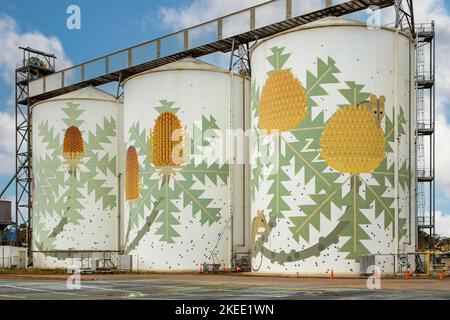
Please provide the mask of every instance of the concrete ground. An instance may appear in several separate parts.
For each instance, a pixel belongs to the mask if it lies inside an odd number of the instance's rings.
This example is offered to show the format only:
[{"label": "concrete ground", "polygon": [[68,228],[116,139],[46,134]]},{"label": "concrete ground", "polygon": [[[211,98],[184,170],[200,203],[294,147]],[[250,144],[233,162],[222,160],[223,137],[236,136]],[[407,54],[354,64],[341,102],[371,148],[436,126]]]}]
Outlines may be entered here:
[{"label": "concrete ground", "polygon": [[240,274],[207,275],[181,274],[165,274],[89,275],[83,275],[80,284],[80,289],[70,290],[66,283],[68,275],[20,275],[6,274],[0,276],[0,299],[6,300],[45,299],[81,299],[86,300],[109,299],[160,299],[191,300],[232,300],[299,299],[384,299],[388,300],[405,299],[411,300],[420,299],[431,299],[450,300],[450,279],[441,280],[435,279],[381,279],[381,290],[368,290],[366,286],[366,279],[340,279],[308,278],[265,277]]}]

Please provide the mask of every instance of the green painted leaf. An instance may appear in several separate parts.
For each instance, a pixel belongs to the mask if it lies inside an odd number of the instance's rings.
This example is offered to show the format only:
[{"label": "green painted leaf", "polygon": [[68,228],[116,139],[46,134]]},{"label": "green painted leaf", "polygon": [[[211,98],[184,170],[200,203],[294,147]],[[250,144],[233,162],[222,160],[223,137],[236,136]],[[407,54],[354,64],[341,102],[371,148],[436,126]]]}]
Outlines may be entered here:
[{"label": "green painted leaf", "polygon": [[342,185],[338,185],[334,191],[327,193],[311,195],[311,199],[314,201],[314,205],[300,205],[300,207],[304,216],[293,216],[289,218],[294,226],[289,228],[293,235],[294,240],[300,243],[300,236],[307,242],[309,243],[310,227],[314,227],[318,231],[320,231],[321,221],[322,216],[331,221],[332,205],[333,204],[339,208],[343,205],[342,192]]},{"label": "green painted leaf", "polygon": [[282,54],[285,49],[286,48],[273,47],[271,50],[273,54],[267,58],[268,61],[271,65],[273,69],[272,73],[273,72],[277,71],[282,70],[285,64],[291,55],[290,53],[286,54]]},{"label": "green painted leaf", "polygon": [[174,114],[175,114],[181,109],[179,108],[175,108],[173,107],[175,103],[176,102],[173,102],[165,100],[161,100],[159,101],[161,105],[156,107],[155,108],[157,112],[161,114],[166,112],[170,112]]},{"label": "green painted leaf", "polygon": [[336,66],[335,61],[330,57],[328,57],[328,61],[326,62],[319,58],[317,58],[317,65],[316,76],[312,71],[307,71],[306,76],[306,91],[308,98],[308,102],[307,106],[310,112],[312,107],[318,106],[317,102],[312,98],[322,96],[327,96],[328,92],[323,88],[323,85],[328,84],[332,84],[339,83],[339,81],[334,74],[340,73],[340,70]]},{"label": "green painted leaf", "polygon": [[219,221],[221,217],[220,214],[220,208],[215,208],[210,206],[213,200],[203,196],[205,190],[193,189],[194,182],[195,183],[193,179],[187,179],[183,181],[175,181],[175,188],[176,194],[182,194],[183,198],[183,206],[186,207],[190,204],[192,204],[192,213],[194,217],[200,212],[200,221],[202,225],[207,223],[211,225],[215,222]]},{"label": "green painted leaf", "polygon": [[213,184],[217,186],[218,182],[222,181],[222,182],[226,184],[228,180],[229,172],[229,164],[220,165],[216,163],[209,165],[205,163],[195,164],[189,164],[182,168],[181,173],[186,180],[192,180],[194,176],[198,181],[204,185],[207,177]]},{"label": "green painted leaf", "polygon": [[[272,183],[267,193],[272,196],[270,203],[268,205],[268,209],[271,210],[270,215],[272,217],[281,218],[285,218],[283,211],[290,211],[291,209],[285,200],[285,197],[292,195],[287,189],[283,183],[290,181],[290,177],[287,175],[283,169],[283,163],[280,163],[276,170],[272,175],[268,177],[268,180],[272,180]],[[280,160],[284,157],[280,156]]]},{"label": "green painted leaf", "polygon": [[69,102],[65,104],[68,107],[63,108],[64,113],[66,114],[67,118],[63,119],[63,120],[67,126],[68,127],[74,126],[78,128],[82,127],[81,126],[84,122],[83,120],[79,120],[79,118],[84,111],[80,108],[80,104],[76,104],[71,102]]},{"label": "green painted leaf", "polygon": [[349,103],[351,105],[358,105],[363,102],[367,100],[370,96],[370,93],[365,92],[361,91],[365,88],[365,85],[359,84],[353,81],[349,81],[345,82],[348,88],[346,89],[340,89],[339,91],[342,95]]},{"label": "green painted leaf", "polygon": [[358,262],[361,256],[364,255],[370,254],[370,252],[364,244],[363,241],[372,239],[370,237],[364,229],[364,226],[372,224],[370,221],[361,210],[370,208],[370,203],[360,196],[358,189],[360,184],[358,176],[353,176],[351,184],[352,186],[350,192],[345,196],[343,200],[347,208],[344,214],[340,217],[339,221],[345,221],[349,223],[348,225],[341,234],[342,237],[349,237],[349,240],[337,251],[347,253],[346,259],[350,260],[354,260]]}]

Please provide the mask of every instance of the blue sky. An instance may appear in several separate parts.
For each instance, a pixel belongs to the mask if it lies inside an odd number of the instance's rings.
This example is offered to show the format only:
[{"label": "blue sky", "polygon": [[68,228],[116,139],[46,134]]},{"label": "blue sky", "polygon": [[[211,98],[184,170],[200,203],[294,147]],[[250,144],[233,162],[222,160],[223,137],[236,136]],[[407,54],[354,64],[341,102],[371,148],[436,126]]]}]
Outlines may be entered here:
[{"label": "blue sky", "polygon": [[[18,23],[22,32],[37,30],[46,35],[56,36],[62,43],[66,52],[70,52],[70,59],[77,64],[118,50],[165,34],[169,30],[155,20],[153,24],[149,17],[157,14],[159,6],[176,6],[189,1],[161,0],[154,0],[150,1],[140,0],[123,1],[119,0],[101,1],[50,0],[44,1],[35,0],[19,1],[7,0],[0,3],[0,11],[14,18]],[[81,8],[82,18],[82,30],[67,30],[66,25],[66,8],[74,3]]]},{"label": "blue sky", "polygon": [[[262,1],[260,0],[129,0],[80,0],[29,0],[25,1],[4,0],[0,1],[0,33],[4,27],[19,39],[33,38],[37,43],[29,44],[38,48],[40,39],[37,35],[45,37],[47,46],[62,45],[61,51],[65,55],[60,62],[77,64],[163,35],[180,28],[188,26]],[[419,19],[436,19],[441,26],[442,33],[438,33],[438,68],[442,69],[441,79],[450,79],[450,67],[445,63],[450,52],[450,16],[450,1],[438,0],[415,1]],[[14,108],[11,103],[11,98],[13,87],[5,74],[10,72],[12,57],[0,58],[0,110],[1,114],[0,133],[0,148],[8,148],[5,139],[13,139],[14,131],[8,135],[4,124],[8,124],[12,118],[8,116],[13,114]],[[445,218],[450,229],[450,169],[447,169],[450,157],[438,151],[438,174],[443,177],[449,175],[437,184],[437,208]],[[438,100],[441,117],[440,125],[442,129],[438,141],[446,142],[450,137],[450,106],[448,102],[450,97],[450,80],[445,80],[438,90]],[[75,4],[81,8],[82,30],[70,30],[66,28],[66,7]],[[0,187],[12,176],[12,170],[4,169],[0,173]],[[7,167],[6,161],[10,161],[11,166],[14,160],[2,155],[3,168]],[[21,45],[27,46],[28,42]]]}]

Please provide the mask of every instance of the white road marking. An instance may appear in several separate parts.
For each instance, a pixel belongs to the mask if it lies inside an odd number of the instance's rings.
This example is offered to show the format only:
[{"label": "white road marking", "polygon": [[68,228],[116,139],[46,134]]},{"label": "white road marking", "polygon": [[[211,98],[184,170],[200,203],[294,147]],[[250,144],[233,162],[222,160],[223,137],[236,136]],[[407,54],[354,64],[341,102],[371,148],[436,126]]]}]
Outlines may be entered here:
[{"label": "white road marking", "polygon": [[6,295],[0,294],[0,297],[6,298],[21,299],[27,299],[27,297],[15,295]]},{"label": "white road marking", "polygon": [[87,295],[80,294],[74,293],[65,292],[61,291],[55,291],[39,289],[34,288],[24,287],[9,285],[2,285],[0,286],[6,287],[10,287],[10,288],[26,290],[31,291],[48,293],[57,294],[69,295],[74,296],[83,296],[87,297]]},{"label": "white road marking", "polygon": [[127,290],[117,289],[111,288],[107,288],[95,286],[91,286],[83,284],[81,286],[82,288],[86,288],[97,289],[103,291],[114,291],[118,292],[129,293],[131,297],[132,295],[133,297],[137,296],[144,296],[146,295],[139,292]]}]

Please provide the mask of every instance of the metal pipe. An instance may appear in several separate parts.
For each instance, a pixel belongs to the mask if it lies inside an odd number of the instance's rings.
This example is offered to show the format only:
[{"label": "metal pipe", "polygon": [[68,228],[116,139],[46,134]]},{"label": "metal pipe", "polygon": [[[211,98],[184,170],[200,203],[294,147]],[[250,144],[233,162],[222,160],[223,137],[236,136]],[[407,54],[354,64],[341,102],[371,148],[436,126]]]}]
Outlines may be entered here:
[{"label": "metal pipe", "polygon": [[117,124],[118,134],[117,159],[118,159],[117,163],[118,169],[117,167],[118,177],[118,195],[117,199],[118,207],[118,245],[117,249],[120,251],[124,249],[123,241],[122,236],[122,230],[123,210],[122,184],[123,174],[122,170],[123,166],[123,155],[122,153],[123,149],[122,147],[124,143],[123,138],[123,120],[124,118],[122,113],[122,109],[119,98],[116,99],[117,113]]},{"label": "metal pipe", "polygon": [[[432,55],[431,58],[433,62],[432,68],[434,69],[432,70],[433,76],[433,88],[432,86],[433,94],[433,128],[435,131],[435,119],[436,115],[435,100],[435,66],[436,68],[435,59],[435,44],[436,46],[435,39],[435,23],[436,22],[432,21],[432,26],[433,36],[432,43],[433,41],[432,47],[433,47],[432,51]],[[432,181],[433,187],[433,193],[431,201],[432,201],[433,205],[432,211],[433,213],[433,235],[435,232],[435,147],[436,149],[435,140],[436,134],[433,130],[433,144],[431,152],[432,152],[433,156],[433,183]],[[433,245],[432,249],[434,249],[434,242]]]},{"label": "metal pipe", "polygon": [[412,84],[413,80],[412,74],[413,70],[412,65],[413,65],[412,48],[412,43],[416,44],[413,38],[409,43],[409,49],[410,47],[409,54],[409,111],[408,109],[409,120],[408,143],[409,149],[409,155],[408,159],[409,163],[409,170],[408,170],[410,185],[408,192],[409,192],[409,196],[408,225],[409,225],[408,230],[409,235],[408,238],[408,242],[405,244],[411,245],[412,237],[412,206],[413,208],[411,193],[412,186],[411,181],[411,166],[412,162],[411,160],[412,150],[413,150],[411,146],[412,142],[412,125],[413,121],[411,120],[412,116],[412,111],[413,107],[412,106],[415,96],[415,89],[413,92],[413,88]]},{"label": "metal pipe", "polygon": [[[228,156],[226,156],[227,161],[232,161],[229,166],[229,180],[228,182],[230,186],[229,191],[230,206],[229,207],[229,215],[230,215],[229,219],[231,226],[231,237],[230,235],[231,243],[231,253],[232,267],[236,267],[233,264],[234,259],[233,258],[235,253],[234,242],[234,201],[233,203],[234,195],[234,164],[235,166],[234,155],[232,159],[228,159]],[[229,125],[230,129],[233,129],[233,114],[234,82],[233,61],[233,57],[234,53],[232,50],[230,61],[230,71],[229,69],[230,74],[229,93]],[[234,150],[227,149],[234,154]],[[232,142],[228,141],[227,145]],[[234,39],[233,41],[233,48],[234,46]]]},{"label": "metal pipe", "polygon": [[399,147],[398,134],[399,130],[398,125],[398,117],[397,113],[398,105],[398,40],[399,30],[397,29],[395,33],[394,40],[394,100],[393,117],[395,125],[394,126],[394,134],[395,138],[394,145],[394,166],[395,174],[394,178],[395,202],[395,207],[394,238],[394,252],[396,255],[399,251],[399,192],[398,188],[399,180],[399,172],[398,174],[399,166]]}]

